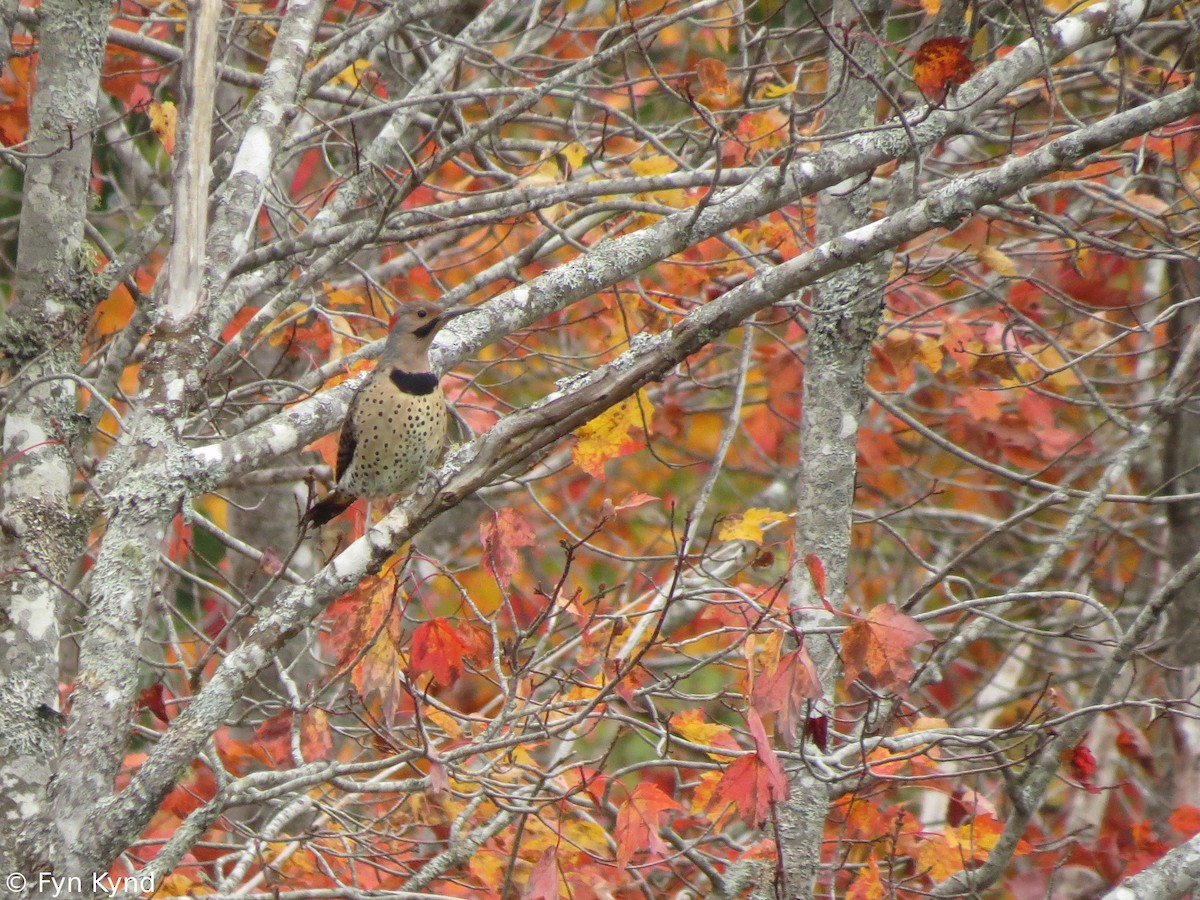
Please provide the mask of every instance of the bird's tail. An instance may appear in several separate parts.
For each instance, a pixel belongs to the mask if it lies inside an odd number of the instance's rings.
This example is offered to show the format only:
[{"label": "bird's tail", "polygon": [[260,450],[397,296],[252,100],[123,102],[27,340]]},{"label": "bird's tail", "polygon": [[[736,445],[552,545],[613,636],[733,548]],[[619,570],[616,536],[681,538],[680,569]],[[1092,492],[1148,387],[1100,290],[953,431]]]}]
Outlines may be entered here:
[{"label": "bird's tail", "polygon": [[334,489],[321,500],[309,508],[301,520],[301,527],[320,527],[342,513],[358,499],[350,494]]}]

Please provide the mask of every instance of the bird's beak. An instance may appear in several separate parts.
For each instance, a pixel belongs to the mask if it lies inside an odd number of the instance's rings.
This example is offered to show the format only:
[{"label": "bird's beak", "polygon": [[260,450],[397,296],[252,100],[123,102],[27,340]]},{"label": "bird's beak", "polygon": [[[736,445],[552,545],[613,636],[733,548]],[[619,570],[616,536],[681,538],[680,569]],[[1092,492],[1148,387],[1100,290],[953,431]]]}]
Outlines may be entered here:
[{"label": "bird's beak", "polygon": [[438,317],[439,324],[467,313],[474,311],[477,307],[466,305],[449,308],[442,311]]}]

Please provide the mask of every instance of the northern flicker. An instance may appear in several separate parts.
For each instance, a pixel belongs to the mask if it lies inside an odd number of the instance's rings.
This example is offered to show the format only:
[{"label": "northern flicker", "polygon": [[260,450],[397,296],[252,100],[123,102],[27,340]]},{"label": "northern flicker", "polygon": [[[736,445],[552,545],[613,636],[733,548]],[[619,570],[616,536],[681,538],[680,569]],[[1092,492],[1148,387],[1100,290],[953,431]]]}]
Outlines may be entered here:
[{"label": "northern flicker", "polygon": [[344,511],[359,497],[382,498],[404,491],[440,455],[446,437],[448,412],[437,374],[432,372],[427,352],[436,333],[449,319],[470,311],[473,307],[457,307],[444,310],[432,303],[420,301],[405,304],[391,319],[388,336],[375,369],[351,400],[341,430],[338,448],[335,488],[304,515],[301,525],[321,526]]}]

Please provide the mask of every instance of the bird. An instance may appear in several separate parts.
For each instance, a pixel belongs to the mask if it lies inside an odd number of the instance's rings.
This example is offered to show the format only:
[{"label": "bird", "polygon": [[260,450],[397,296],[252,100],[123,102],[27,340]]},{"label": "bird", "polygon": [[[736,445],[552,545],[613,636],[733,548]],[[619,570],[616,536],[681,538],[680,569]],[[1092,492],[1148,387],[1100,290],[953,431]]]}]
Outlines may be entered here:
[{"label": "bird", "polygon": [[432,302],[414,301],[402,305],[389,321],[389,333],[375,368],[350,401],[339,438],[334,489],[306,511],[300,527],[320,527],[342,513],[360,497],[385,498],[409,487],[441,453],[447,433],[448,411],[438,377],[432,370],[427,352],[436,334],[449,320],[475,309],[467,305],[445,309]]}]

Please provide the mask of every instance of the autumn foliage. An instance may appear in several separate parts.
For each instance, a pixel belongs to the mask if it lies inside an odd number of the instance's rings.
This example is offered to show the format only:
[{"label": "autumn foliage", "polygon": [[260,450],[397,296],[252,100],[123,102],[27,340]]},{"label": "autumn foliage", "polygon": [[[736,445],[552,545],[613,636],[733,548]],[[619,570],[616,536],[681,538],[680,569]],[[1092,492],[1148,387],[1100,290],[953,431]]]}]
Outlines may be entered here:
[{"label": "autumn foliage", "polygon": [[[826,241],[812,195],[738,222],[530,322],[518,319],[531,290],[573,261],[604,256],[613,241],[679,218],[679,234],[726,190],[830,148],[825,97],[846,77],[875,79],[881,122],[904,109],[944,113],[977,74],[1045,36],[1012,10],[948,33],[937,3],[895,3],[884,24],[839,30],[788,4],[554,3],[500,17],[485,39],[447,39],[463,22],[397,25],[373,48],[354,36],[397,11],[341,0],[323,8],[263,196],[206,331],[177,431],[185,449],[219,446],[278,423],[256,466],[175,503],[147,594],[130,733],[115,791],[130,782],[239,649],[259,639],[272,610],[290,603],[312,614],[280,641],[110,870],[125,875],[170,858],[156,896],[341,896],[340,891],[527,900],[750,895],[780,868],[780,811],[805,780],[829,796],[817,846],[819,896],[921,898],[1005,853],[987,897],[1048,897],[1061,881],[1085,897],[1122,882],[1200,832],[1200,809],[1179,772],[1195,712],[1188,662],[1168,662],[1170,633],[1146,631],[1119,660],[1123,638],[1183,564],[1167,548],[1187,483],[1163,462],[1199,387],[1192,373],[1172,374],[1196,326],[1197,116],[1077,160],[1004,201],[944,221],[894,248],[865,375],[870,404],[844,413],[857,464],[844,580],[827,548],[797,541],[796,481],[814,307],[811,285],[786,294],[552,440],[471,497],[452,497],[421,532],[335,598],[317,592],[377,546],[356,542],[392,504],[361,505],[317,535],[296,532],[303,506],[330,486],[338,414],[315,407],[362,373],[395,305],[416,297],[511,311],[441,344],[462,446],[546,398],[571,397],[589,372],[637,353],[674,325]],[[72,505],[92,509],[76,588],[96,573],[110,524],[140,501],[91,499],[110,485],[96,474],[142,413],[171,231],[163,210],[188,108],[177,88],[186,8],[119,4],[101,81],[105,123],[90,173],[97,270],[123,273],[86,319],[79,349]],[[1110,62],[1072,56],[1014,87],[977,126],[829,187],[865,189],[875,219],[923,196],[1186,83],[1187,17],[1166,11],[1155,51],[1121,43]],[[284,4],[227,5],[212,170],[226,178],[278,40]],[[0,144],[17,154],[26,147],[38,43],[18,32],[0,86]],[[408,92],[456,46],[454,72],[390,134]],[[876,47],[880,72],[848,75],[825,56],[830,45]],[[1037,815],[1014,826],[1029,771],[1048,771]],[[1114,658],[1120,690],[1094,695]],[[821,629],[800,627],[799,605],[824,617]],[[1046,21],[1072,15],[1070,4],[1050,2]],[[377,140],[405,147],[384,159]]]}]

